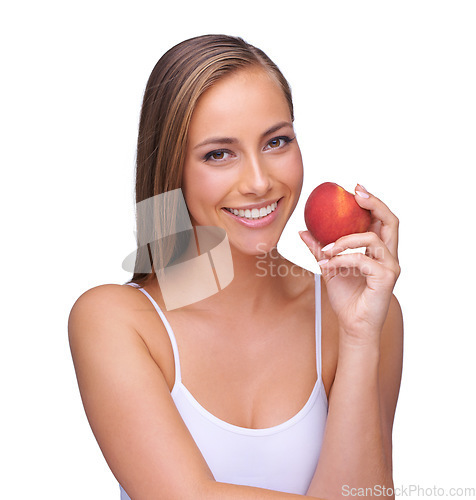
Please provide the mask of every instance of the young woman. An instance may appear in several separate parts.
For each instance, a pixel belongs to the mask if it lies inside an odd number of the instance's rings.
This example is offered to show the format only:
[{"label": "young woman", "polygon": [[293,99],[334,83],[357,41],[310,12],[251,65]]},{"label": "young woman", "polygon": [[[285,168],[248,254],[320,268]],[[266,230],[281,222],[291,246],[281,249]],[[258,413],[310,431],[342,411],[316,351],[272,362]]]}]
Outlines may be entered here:
[{"label": "young woman", "polygon": [[[280,499],[308,497],[338,498],[349,495],[351,488],[370,488],[392,497],[392,427],[401,377],[403,332],[401,311],[392,291],[399,274],[397,253],[398,221],[383,202],[358,184],[355,197],[358,204],[372,213],[372,231],[345,236],[323,249],[307,231],[300,234],[321,265],[322,275],[314,275],[281,257],[276,250],[277,242],[298,201],[303,179],[302,157],[293,127],[293,109],[290,88],[281,73],[263,52],[238,38],[212,34],[188,40],[172,48],[159,60],[148,81],[142,108],[137,155],[136,202],[177,190],[183,194],[194,231],[178,231],[178,201],[151,215],[153,227],[168,227],[163,245],[139,245],[134,276],[127,285],[102,285],[87,291],[74,303],[69,320],[70,342],[81,394],[89,422],[110,467],[119,482],[123,499]],[[212,226],[224,231],[231,253],[233,280],[203,300],[168,309],[156,272],[193,261],[197,229]],[[138,220],[138,241],[145,241],[141,235],[150,221]],[[340,252],[366,246],[366,254]],[[183,273],[179,280],[185,291],[188,274]],[[144,268],[144,258],[151,256],[153,266]]]}]

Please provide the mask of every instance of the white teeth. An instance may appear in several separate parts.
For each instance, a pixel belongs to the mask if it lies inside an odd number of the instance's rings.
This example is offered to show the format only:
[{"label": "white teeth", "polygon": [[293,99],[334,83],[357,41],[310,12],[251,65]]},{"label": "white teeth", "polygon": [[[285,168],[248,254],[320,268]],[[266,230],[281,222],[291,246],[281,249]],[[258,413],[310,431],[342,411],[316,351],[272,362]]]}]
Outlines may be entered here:
[{"label": "white teeth", "polygon": [[262,207],[261,209],[239,209],[227,208],[227,210],[237,216],[243,217],[249,219],[256,219],[264,217],[268,215],[272,212],[277,208],[277,202],[270,204],[266,207]]}]

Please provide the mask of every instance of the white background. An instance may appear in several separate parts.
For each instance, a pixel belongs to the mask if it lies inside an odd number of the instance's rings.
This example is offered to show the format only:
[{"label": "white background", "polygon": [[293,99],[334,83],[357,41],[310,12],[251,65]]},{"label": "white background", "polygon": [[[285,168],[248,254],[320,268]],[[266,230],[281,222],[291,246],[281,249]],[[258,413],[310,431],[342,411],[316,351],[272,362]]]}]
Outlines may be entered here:
[{"label": "white background", "polygon": [[72,305],[81,293],[101,283],[123,283],[131,276],[120,268],[123,258],[135,248],[133,182],[136,136],[142,94],[151,69],[163,52],[183,39],[206,33],[237,34],[267,52],[291,82],[296,106],[296,127],[305,163],[305,182],[301,201],[280,245],[285,255],[305,265],[314,265],[296,232],[304,227],[303,206],[309,192],[320,182],[333,181],[352,191],[358,181],[388,204],[401,220],[401,275],[396,292],[404,311],[406,343],[403,380],[394,431],[394,474],[396,486],[475,487],[475,407],[474,242],[473,172],[476,166],[476,4],[472,1],[390,1],[198,2],[91,2],[18,2],[0,15],[2,56],[1,101],[2,276],[1,353],[1,450],[7,460],[2,467],[1,497],[10,499],[118,500],[118,487],[97,446],[82,409],[67,341],[67,318]]}]

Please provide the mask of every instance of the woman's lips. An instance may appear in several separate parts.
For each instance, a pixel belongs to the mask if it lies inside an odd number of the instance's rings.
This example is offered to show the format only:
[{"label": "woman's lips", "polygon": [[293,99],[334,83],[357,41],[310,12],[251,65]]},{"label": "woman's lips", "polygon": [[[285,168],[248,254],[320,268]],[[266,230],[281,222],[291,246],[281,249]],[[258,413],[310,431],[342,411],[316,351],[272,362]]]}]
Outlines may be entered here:
[{"label": "woman's lips", "polygon": [[[232,218],[237,222],[249,228],[260,228],[266,226],[270,224],[275,220],[278,215],[281,205],[280,203],[281,199],[276,202],[269,205],[271,206],[276,205],[273,211],[267,215],[261,216],[258,218],[249,218],[245,216],[236,215],[226,208],[222,208],[225,214],[226,214]],[[256,215],[256,211],[254,214],[251,209],[249,216]]]}]

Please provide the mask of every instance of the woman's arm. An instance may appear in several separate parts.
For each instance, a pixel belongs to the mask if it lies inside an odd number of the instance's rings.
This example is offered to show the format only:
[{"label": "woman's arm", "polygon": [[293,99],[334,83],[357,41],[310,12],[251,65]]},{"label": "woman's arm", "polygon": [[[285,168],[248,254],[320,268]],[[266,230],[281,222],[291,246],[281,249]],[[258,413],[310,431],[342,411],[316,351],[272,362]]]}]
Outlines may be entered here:
[{"label": "woman's arm", "polygon": [[71,349],[82,399],[90,425],[108,464],[117,479],[133,500],[186,499],[284,499],[304,498],[303,496],[277,492],[258,488],[219,483],[215,481],[211,472],[176,408],[162,371],[151,356],[146,344],[130,322],[128,313],[131,309],[129,291],[118,285],[103,285],[87,291],[75,303],[70,314],[68,329]]},{"label": "woman's arm", "polygon": [[[367,196],[356,196],[357,203],[372,211],[373,224],[370,232],[342,237],[323,251],[307,231],[301,235],[319,261],[330,304],[335,314],[336,329],[339,333],[339,352],[336,372],[329,398],[329,411],[324,440],[316,472],[308,493],[329,498],[348,497],[352,487],[356,495],[368,488],[376,495],[383,490],[393,489],[392,470],[392,429],[402,370],[403,325],[400,307],[392,291],[400,272],[397,255],[398,235],[398,221],[385,204],[366,192]],[[345,249],[366,247],[366,253],[341,254]]]},{"label": "woman's arm", "polygon": [[[374,488],[374,495],[378,495],[378,490],[393,488],[392,471],[392,429],[401,376],[403,342],[401,310],[397,301],[393,296],[386,322],[381,335],[380,348],[348,346],[341,342],[335,378],[329,398],[329,411],[324,440],[317,469],[308,493],[331,499],[349,496],[350,488]],[[393,498],[390,494],[385,498]],[[344,333],[340,332],[341,339]]]}]

